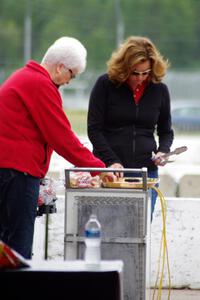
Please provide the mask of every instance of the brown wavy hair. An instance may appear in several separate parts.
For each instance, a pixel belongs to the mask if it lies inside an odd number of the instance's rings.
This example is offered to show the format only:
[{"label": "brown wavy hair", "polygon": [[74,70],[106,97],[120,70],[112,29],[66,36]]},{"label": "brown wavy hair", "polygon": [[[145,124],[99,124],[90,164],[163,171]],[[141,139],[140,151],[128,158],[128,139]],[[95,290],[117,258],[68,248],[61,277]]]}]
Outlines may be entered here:
[{"label": "brown wavy hair", "polygon": [[142,63],[149,60],[151,64],[151,71],[149,76],[149,80],[155,83],[159,83],[164,77],[169,66],[168,60],[163,58],[163,57],[149,38],[137,36],[131,36],[125,40],[119,47],[116,51],[113,52],[110,58],[107,63],[108,70],[107,71],[110,80],[115,82],[121,84],[126,81],[131,74],[133,70],[135,65]]}]

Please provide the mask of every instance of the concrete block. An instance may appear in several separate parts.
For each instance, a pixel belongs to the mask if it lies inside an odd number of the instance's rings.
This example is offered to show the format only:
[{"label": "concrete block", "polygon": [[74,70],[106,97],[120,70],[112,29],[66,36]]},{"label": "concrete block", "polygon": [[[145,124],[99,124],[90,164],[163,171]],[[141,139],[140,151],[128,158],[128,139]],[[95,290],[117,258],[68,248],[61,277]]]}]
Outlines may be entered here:
[{"label": "concrete block", "polygon": [[163,174],[158,177],[160,177],[159,188],[162,193],[165,197],[176,197],[177,195],[177,187],[178,185],[174,178],[171,175],[167,174]]},{"label": "concrete block", "polygon": [[179,183],[179,197],[186,197],[199,198],[200,196],[200,175],[196,174],[189,174],[181,177]]}]

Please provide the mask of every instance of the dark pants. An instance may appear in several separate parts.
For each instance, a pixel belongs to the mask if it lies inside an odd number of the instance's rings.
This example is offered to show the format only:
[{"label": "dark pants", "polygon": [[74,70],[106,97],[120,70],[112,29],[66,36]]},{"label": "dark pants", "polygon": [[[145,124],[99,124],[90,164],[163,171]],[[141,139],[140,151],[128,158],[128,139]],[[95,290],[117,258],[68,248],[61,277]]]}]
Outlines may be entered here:
[{"label": "dark pants", "polygon": [[12,169],[0,169],[0,239],[2,240],[9,246],[20,254],[25,258],[30,259],[32,255],[32,249],[34,230],[34,226],[36,215],[38,197],[39,193],[39,189],[40,179]]}]

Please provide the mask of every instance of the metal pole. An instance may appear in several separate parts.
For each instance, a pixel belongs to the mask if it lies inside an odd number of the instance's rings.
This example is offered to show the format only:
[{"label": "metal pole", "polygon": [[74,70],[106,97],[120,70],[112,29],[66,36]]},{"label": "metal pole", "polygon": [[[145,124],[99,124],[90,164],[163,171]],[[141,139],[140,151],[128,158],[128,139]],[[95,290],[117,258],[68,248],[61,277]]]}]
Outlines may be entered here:
[{"label": "metal pole", "polygon": [[44,259],[47,260],[48,258],[48,233],[49,217],[49,205],[47,205],[46,207],[47,211],[46,209],[46,215],[45,230],[45,248]]},{"label": "metal pole", "polygon": [[116,43],[117,47],[121,44],[124,39],[124,25],[122,15],[121,4],[121,0],[115,0],[115,8],[116,24]]},{"label": "metal pole", "polygon": [[31,54],[32,34],[32,28],[31,11],[31,0],[26,0],[26,8],[24,22],[24,63],[25,63],[31,58]]}]

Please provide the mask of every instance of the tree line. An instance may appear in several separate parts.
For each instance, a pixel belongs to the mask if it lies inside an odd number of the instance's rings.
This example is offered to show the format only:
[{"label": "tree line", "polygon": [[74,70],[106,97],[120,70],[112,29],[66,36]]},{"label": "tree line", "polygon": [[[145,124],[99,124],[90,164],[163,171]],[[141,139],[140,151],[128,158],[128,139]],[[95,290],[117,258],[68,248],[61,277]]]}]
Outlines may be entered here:
[{"label": "tree line", "polygon": [[121,38],[124,39],[131,35],[140,35],[150,37],[164,56],[170,60],[172,70],[200,70],[200,24],[199,20],[200,10],[200,0],[88,0],[0,0],[0,79],[1,81],[14,69],[24,64],[25,57],[26,27],[27,14],[30,18],[31,24],[29,40],[31,43],[31,58],[40,61],[45,51],[54,40],[65,35],[76,37],[84,44],[88,51],[88,70],[95,71],[101,70],[106,68],[106,62],[115,48],[119,39],[119,21],[121,26]]}]

